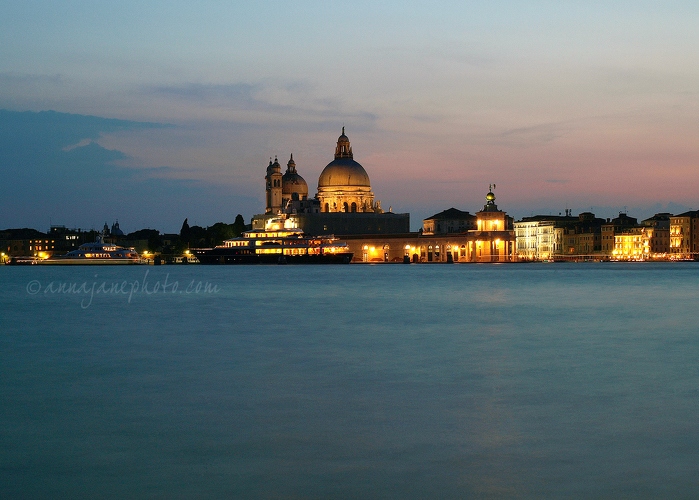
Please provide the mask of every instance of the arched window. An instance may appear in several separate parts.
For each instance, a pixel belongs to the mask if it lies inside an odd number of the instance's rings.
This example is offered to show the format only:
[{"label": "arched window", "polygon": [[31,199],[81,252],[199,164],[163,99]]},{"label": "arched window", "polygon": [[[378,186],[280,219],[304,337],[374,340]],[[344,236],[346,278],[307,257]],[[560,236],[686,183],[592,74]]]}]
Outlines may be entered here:
[{"label": "arched window", "polygon": [[329,209],[329,203],[325,203],[325,207],[324,211],[327,212],[331,211]]},{"label": "arched window", "polygon": [[354,202],[352,202],[351,207],[351,212],[353,212],[353,213],[357,211],[357,204]]},{"label": "arched window", "polygon": [[345,202],[343,204],[343,211],[345,212],[349,212],[349,209],[348,204],[349,203]]}]

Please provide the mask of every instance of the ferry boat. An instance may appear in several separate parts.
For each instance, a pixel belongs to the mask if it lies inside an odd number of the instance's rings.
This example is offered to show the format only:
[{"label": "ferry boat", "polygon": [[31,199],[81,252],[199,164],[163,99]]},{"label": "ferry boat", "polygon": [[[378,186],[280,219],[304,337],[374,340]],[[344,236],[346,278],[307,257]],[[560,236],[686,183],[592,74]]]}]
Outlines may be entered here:
[{"label": "ferry boat", "polygon": [[222,245],[211,248],[200,248],[190,250],[202,264],[349,264],[353,255],[346,243],[340,242],[333,236],[308,236],[299,228],[294,226],[294,220],[280,217],[267,220],[265,229],[245,231],[241,237],[224,241]]},{"label": "ferry boat", "polygon": [[96,242],[86,243],[81,245],[75,250],[71,251],[64,255],[53,256],[46,259],[41,259],[36,261],[37,264],[50,265],[89,265],[142,264],[141,258],[134,248],[125,248],[112,244],[104,243],[102,236],[98,236]]}]

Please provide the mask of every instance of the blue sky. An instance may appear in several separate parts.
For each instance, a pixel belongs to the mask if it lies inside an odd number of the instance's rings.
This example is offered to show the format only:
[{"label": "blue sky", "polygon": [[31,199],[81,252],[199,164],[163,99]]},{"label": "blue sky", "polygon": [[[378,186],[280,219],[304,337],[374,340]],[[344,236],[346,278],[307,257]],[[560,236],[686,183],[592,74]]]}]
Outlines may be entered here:
[{"label": "blue sky", "polygon": [[[497,184],[497,204],[516,218],[536,213],[591,210],[606,218],[626,209],[637,217],[698,207],[699,123],[698,4],[687,2],[441,2],[437,3],[375,2],[4,2],[0,7],[0,110],[0,176],[0,227],[30,226],[45,230],[50,223],[92,228],[117,219],[127,231],[148,227],[175,232],[185,217],[202,225],[232,221],[238,212],[247,219],[264,209],[263,176],[270,155],[285,163],[291,153],[313,192],[322,168],[332,159],[335,142],[343,125],[383,207],[410,213],[414,229],[425,216],[452,206],[473,212],[482,207],[489,182]],[[50,110],[55,114],[24,114]]]}]

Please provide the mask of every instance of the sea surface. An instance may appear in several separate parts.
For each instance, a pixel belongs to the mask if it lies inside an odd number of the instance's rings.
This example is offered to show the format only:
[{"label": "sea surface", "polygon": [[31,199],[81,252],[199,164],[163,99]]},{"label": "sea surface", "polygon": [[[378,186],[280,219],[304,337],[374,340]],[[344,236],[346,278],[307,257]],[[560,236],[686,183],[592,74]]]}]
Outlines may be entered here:
[{"label": "sea surface", "polygon": [[699,265],[695,263],[559,263],[553,264],[461,265],[0,267],[0,498],[682,498],[699,498]]}]

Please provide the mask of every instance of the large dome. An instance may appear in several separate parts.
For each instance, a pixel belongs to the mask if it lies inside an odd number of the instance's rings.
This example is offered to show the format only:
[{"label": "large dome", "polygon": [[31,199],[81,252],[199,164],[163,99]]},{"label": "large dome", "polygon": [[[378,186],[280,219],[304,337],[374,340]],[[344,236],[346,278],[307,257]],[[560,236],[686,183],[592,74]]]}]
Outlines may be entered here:
[{"label": "large dome", "polygon": [[335,154],[335,159],[324,168],[318,180],[318,191],[316,195],[322,212],[373,212],[380,210],[380,206],[374,203],[374,196],[371,190],[370,181],[366,171],[358,162],[354,161],[350,142],[344,131],[344,126],[341,134],[338,139]]},{"label": "large dome", "polygon": [[369,177],[364,168],[357,162],[350,158],[338,158],[326,165],[319,178],[318,187],[338,187],[353,186],[370,188],[370,182]]},{"label": "large dome", "polygon": [[338,139],[335,154],[335,159],[326,166],[319,177],[318,188],[352,187],[363,187],[370,188],[370,182],[369,177],[364,168],[357,162],[353,160],[353,154],[349,139],[345,134],[343,127],[341,136]]}]

